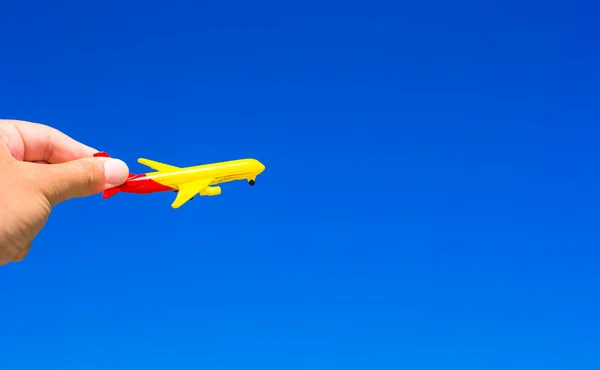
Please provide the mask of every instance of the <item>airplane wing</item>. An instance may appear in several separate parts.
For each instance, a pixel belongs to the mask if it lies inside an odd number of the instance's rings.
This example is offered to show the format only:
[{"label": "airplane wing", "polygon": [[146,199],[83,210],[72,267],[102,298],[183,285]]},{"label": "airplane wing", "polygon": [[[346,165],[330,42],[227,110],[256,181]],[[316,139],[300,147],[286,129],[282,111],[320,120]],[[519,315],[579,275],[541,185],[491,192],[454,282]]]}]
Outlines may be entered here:
[{"label": "airplane wing", "polygon": [[162,171],[166,172],[179,170],[181,168],[174,166],[155,161],[143,158],[138,158],[138,162],[151,168],[157,171]]},{"label": "airplane wing", "polygon": [[172,205],[173,208],[178,208],[184,204],[197,194],[203,189],[207,187],[214,179],[203,179],[196,181],[182,184],[178,185],[179,190],[176,198]]}]

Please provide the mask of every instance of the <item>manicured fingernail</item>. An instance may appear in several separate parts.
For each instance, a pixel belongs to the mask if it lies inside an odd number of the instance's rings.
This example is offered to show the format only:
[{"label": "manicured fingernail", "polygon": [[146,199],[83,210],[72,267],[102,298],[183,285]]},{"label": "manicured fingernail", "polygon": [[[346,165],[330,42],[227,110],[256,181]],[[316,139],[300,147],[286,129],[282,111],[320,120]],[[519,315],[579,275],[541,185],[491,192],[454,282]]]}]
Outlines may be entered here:
[{"label": "manicured fingernail", "polygon": [[122,160],[111,158],[104,163],[105,178],[107,185],[112,186],[116,186],[120,185],[125,182],[128,176],[129,172],[128,166]]}]

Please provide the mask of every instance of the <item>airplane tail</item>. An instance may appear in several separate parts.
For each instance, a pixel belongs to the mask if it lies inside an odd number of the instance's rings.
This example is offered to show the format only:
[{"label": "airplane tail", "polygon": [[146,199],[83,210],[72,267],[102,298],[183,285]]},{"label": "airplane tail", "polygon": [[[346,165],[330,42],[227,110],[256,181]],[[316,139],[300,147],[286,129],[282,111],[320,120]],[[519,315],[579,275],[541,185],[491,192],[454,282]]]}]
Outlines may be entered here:
[{"label": "airplane tail", "polygon": [[120,189],[118,188],[113,188],[105,190],[102,194],[102,197],[106,199],[111,197],[115,195],[116,193],[120,192]]},{"label": "airplane tail", "polygon": [[95,157],[104,157],[111,158],[110,155],[105,152],[101,151],[103,152],[98,152],[92,155]]},{"label": "airplane tail", "polygon": [[[105,152],[98,152],[94,154],[93,153],[93,157],[100,157],[113,158],[110,155]],[[128,177],[129,177],[136,176],[130,172]]]},{"label": "airplane tail", "polygon": [[[109,198],[113,196],[117,193],[121,191],[119,187],[108,189],[102,193],[102,197],[106,199],[107,198]],[[102,157],[111,158],[111,157],[108,153],[101,151],[103,152],[98,152],[92,155],[95,157]],[[128,177],[131,177],[135,175],[130,172]]]}]

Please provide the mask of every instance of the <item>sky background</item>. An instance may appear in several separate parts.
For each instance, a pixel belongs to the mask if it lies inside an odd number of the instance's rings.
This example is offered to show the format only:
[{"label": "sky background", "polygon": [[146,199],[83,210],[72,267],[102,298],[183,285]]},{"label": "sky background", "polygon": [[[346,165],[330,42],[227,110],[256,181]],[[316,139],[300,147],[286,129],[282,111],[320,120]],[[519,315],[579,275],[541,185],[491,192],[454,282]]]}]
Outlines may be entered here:
[{"label": "sky background", "polygon": [[219,197],[197,197],[178,210],[169,208],[175,194],[119,194],[105,201],[99,195],[59,204],[23,262],[0,267],[0,369],[287,369],[600,369],[600,72],[600,27],[594,2],[486,1],[340,2],[336,3],[131,1],[79,2],[12,1],[0,6],[0,117],[42,122],[127,162],[134,173],[150,172],[135,161],[141,156],[181,167],[253,156],[267,166],[254,188],[243,182],[224,184]]}]

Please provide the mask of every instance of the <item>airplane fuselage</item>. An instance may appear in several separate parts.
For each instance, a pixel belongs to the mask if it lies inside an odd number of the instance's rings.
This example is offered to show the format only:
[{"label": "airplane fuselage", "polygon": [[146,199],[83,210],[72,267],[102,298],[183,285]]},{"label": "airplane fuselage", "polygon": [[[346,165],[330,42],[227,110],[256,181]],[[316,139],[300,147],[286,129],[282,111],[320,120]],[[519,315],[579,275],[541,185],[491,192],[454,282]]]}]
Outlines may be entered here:
[{"label": "airplane fuselage", "polygon": [[247,180],[250,185],[254,185],[254,181],[259,174],[263,172],[265,168],[263,164],[254,159],[243,159],[203,165],[182,168],[166,171],[159,171],[140,174],[131,174],[125,183],[116,188],[104,197],[108,197],[117,192],[139,193],[142,194],[165,191],[179,191],[179,184],[184,184],[205,179],[212,179],[206,193],[201,193],[201,195],[215,195],[220,194],[220,187],[212,185],[238,180]]}]

